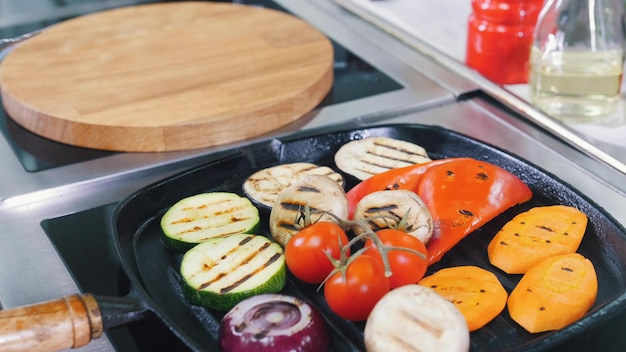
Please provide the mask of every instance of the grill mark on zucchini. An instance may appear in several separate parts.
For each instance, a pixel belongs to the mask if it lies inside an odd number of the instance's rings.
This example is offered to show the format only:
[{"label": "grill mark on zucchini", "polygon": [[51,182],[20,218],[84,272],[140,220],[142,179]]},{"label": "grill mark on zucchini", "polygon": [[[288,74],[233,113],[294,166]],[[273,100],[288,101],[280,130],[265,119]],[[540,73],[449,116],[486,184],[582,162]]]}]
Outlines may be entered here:
[{"label": "grill mark on zucchini", "polygon": [[183,223],[188,223],[194,221],[193,219],[189,218],[185,217],[187,218],[182,218],[178,220],[174,221],[172,221],[169,223],[173,225]]},{"label": "grill mark on zucchini", "polygon": [[[281,253],[276,253],[266,261],[263,265],[253,272],[246,275],[236,282],[229,286],[225,287],[220,290],[220,293],[223,294],[227,293],[235,289],[249,279],[255,275],[261,272],[275,262],[281,257]],[[266,245],[265,248],[269,247],[269,244]]]},{"label": "grill mark on zucchini", "polygon": [[254,238],[251,236],[247,236],[239,242],[240,247],[241,246],[251,241]]},{"label": "grill mark on zucchini", "polygon": [[[182,210],[184,211],[188,211],[192,209],[204,209],[208,208],[209,204],[208,203],[204,203],[197,206],[193,206],[183,207]],[[228,203],[232,201],[232,199],[224,199],[222,200],[217,202],[213,202],[209,205],[219,205],[224,203]]]},{"label": "grill mark on zucchini", "polygon": [[[230,218],[230,222],[224,224],[220,226],[214,226],[204,227],[196,226],[187,230],[181,231],[177,233],[180,235],[190,233],[198,232],[203,230],[207,228],[220,229],[232,225],[232,224],[243,223],[252,219],[251,217],[234,217],[234,216]],[[228,232],[223,232],[219,237],[224,237],[233,234],[241,233],[241,229],[235,229],[234,231]],[[184,221],[177,221],[171,222],[171,224],[184,223],[192,222],[194,220],[186,218]],[[204,218],[209,218],[205,216]],[[212,237],[207,237],[210,238]]]},{"label": "grill mark on zucchini", "polygon": [[[220,256],[220,260],[224,260],[228,258],[229,255],[237,251],[237,247],[231,247],[230,250]],[[204,271],[208,271],[215,267],[216,263],[217,262],[211,262],[212,265],[206,265],[209,263],[204,263],[203,268]],[[239,243],[239,245],[242,245],[242,243],[246,243],[248,242],[252,239],[251,236],[247,236],[244,240]],[[226,273],[219,273],[213,281],[217,281],[220,278],[226,275]]]},{"label": "grill mark on zucchini", "polygon": [[286,278],[286,265],[284,259],[284,252],[279,244],[262,235],[250,234],[236,234],[221,238],[213,238],[190,249],[183,256],[180,267],[182,289],[185,296],[191,303],[221,311],[227,311],[243,299],[259,294],[279,292],[284,286]]},{"label": "grill mark on zucchini", "polygon": [[[219,211],[215,211],[210,214],[204,214],[201,218],[209,218],[215,216],[221,216],[227,214],[234,213],[243,210],[247,206],[239,205],[229,207],[227,210]],[[184,211],[189,211],[193,209],[199,209],[197,210],[206,209],[210,206],[207,204],[203,204],[196,207],[185,207],[181,209]],[[212,206],[226,203],[233,203],[233,200],[229,200],[213,203],[211,204]],[[182,222],[186,222],[193,221],[189,218],[184,218],[178,221]],[[173,224],[178,222],[174,221]]]},{"label": "grill mark on zucchini", "polygon": [[[248,264],[256,258],[256,257],[264,254],[263,252],[269,249],[272,244],[266,241],[262,246],[253,251],[247,256],[237,263],[232,264],[230,271],[224,271],[217,274],[213,279],[203,283],[198,286],[199,291],[200,290],[204,289],[218,282],[225,277],[244,268]],[[235,289],[248,280],[264,270],[279,259],[283,255],[280,253],[276,253],[260,266],[256,267],[254,271],[248,273],[234,283],[219,290],[219,294],[225,294]],[[221,256],[221,260],[226,260],[229,256],[231,254],[238,251],[240,247],[248,243],[254,239],[254,236],[247,236],[239,242],[236,247],[232,247],[228,252]],[[215,266],[205,268],[208,270]]]},{"label": "grill mark on zucchini", "polygon": [[[177,234],[181,234],[199,232],[206,228],[204,228],[197,226],[194,227],[190,229],[178,232]],[[231,232],[224,233],[221,235],[217,237],[223,237],[232,234],[241,233],[241,231],[233,231]],[[225,226],[221,226],[219,227],[211,227],[214,228],[221,228]],[[241,222],[245,220],[246,219],[242,220],[237,221],[240,222]]]}]

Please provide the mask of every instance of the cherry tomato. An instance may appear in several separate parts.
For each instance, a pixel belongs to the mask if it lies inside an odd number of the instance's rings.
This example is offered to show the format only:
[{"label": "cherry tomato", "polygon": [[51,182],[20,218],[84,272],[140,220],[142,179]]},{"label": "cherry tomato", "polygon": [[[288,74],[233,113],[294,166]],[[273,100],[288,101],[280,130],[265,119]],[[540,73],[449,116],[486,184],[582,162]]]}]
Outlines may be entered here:
[{"label": "cherry tomato", "polygon": [[377,259],[371,256],[365,254],[361,254],[348,264],[345,273],[345,279],[342,272],[335,272],[326,282],[324,286],[324,295],[327,303],[333,312],[345,319],[355,321],[365,321],[375,305],[390,289],[389,279],[384,275],[384,268],[381,262]]},{"label": "cherry tomato", "polygon": [[285,248],[285,257],[287,266],[292,273],[299,279],[305,282],[313,284],[319,284],[327,277],[335,267],[324,252],[329,252],[334,259],[340,259],[340,241],[342,246],[346,245],[349,241],[345,232],[339,225],[329,222],[317,222],[301,230],[289,240]]},{"label": "cherry tomato", "polygon": [[[400,250],[391,250],[387,252],[390,266],[392,273],[390,278],[391,289],[396,288],[404,285],[417,283],[425,274],[428,266],[427,253],[425,245],[417,238],[402,231],[391,229],[383,229],[376,233],[378,237],[384,245],[391,246],[408,248],[422,253],[424,257],[411,252]],[[369,248],[365,253],[376,258],[383,264],[383,260],[373,241],[369,238],[366,242],[365,247]]]}]

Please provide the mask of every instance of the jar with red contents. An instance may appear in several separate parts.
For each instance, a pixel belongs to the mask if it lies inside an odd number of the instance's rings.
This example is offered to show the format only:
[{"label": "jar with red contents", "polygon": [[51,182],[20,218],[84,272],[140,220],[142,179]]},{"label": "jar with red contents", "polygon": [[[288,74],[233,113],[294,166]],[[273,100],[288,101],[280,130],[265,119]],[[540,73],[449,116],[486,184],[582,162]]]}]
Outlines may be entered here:
[{"label": "jar with red contents", "polygon": [[468,28],[466,58],[466,65],[476,70],[489,80],[499,84],[515,84],[524,83],[528,81],[530,51],[533,39],[534,28],[544,0],[472,0],[472,12],[468,21]]}]

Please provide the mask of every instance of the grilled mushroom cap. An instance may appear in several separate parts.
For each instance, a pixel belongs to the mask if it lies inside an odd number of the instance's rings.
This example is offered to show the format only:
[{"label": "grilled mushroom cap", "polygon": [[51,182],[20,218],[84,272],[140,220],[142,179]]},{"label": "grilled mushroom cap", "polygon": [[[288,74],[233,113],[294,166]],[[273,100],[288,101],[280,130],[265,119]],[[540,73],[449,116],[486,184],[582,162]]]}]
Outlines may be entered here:
[{"label": "grilled mushroom cap", "polygon": [[[317,175],[305,175],[298,180],[279,194],[270,213],[269,225],[272,238],[283,246],[285,246],[290,238],[298,232],[304,225],[304,220],[302,217],[302,212],[307,205],[312,210],[321,210],[329,212],[342,219],[347,219],[348,213],[348,203],[344,189],[338,185],[336,181],[327,176]],[[316,214],[310,219],[314,222],[321,221],[330,221],[335,222],[334,218],[326,214]]]},{"label": "grilled mushroom cap", "polygon": [[433,230],[433,220],[430,212],[421,198],[414,192],[407,190],[385,190],[371,193],[362,198],[356,206],[353,217],[355,219],[370,219],[368,223],[373,231],[385,228],[394,228],[406,216],[404,228],[402,230],[418,238],[425,244],[430,240]]}]

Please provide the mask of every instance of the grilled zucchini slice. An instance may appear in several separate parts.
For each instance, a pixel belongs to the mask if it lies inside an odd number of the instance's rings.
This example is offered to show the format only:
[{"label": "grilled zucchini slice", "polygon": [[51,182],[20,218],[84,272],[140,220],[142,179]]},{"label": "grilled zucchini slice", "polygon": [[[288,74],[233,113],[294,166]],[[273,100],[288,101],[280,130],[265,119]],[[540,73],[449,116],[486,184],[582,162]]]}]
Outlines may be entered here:
[{"label": "grilled zucchini slice", "polygon": [[368,178],[376,174],[384,172],[388,170],[431,161],[425,149],[419,145],[409,142],[388,137],[370,137],[358,140],[354,140],[343,145],[335,154],[335,162],[338,168],[348,174],[352,175],[358,179],[363,180]]},{"label": "grilled zucchini slice", "polygon": [[326,166],[320,166],[315,164],[303,162],[295,163],[283,164],[263,169],[258,171],[247,178],[243,185],[244,193],[254,201],[271,208],[279,194],[302,177],[306,175],[322,175],[327,176],[335,181],[339,186],[343,187],[344,183],[343,176],[331,168]]},{"label": "grilled zucchini slice", "polygon": [[235,234],[246,233],[256,233],[260,228],[260,217],[258,209],[249,200],[234,193],[224,192],[216,192],[212,193],[204,193],[184,198],[172,206],[163,216],[161,220],[161,227],[164,235],[163,242],[168,249],[178,252],[184,252],[197,244],[212,238],[222,237]]},{"label": "grilled zucchini slice", "polygon": [[210,239],[190,249],[183,257],[180,268],[183,284],[183,291],[186,297],[194,304],[221,311],[227,311],[244,299],[255,295],[269,293],[277,293],[284,287],[286,279],[286,267],[283,249],[276,243],[264,236],[251,234],[238,234],[225,237]]}]

